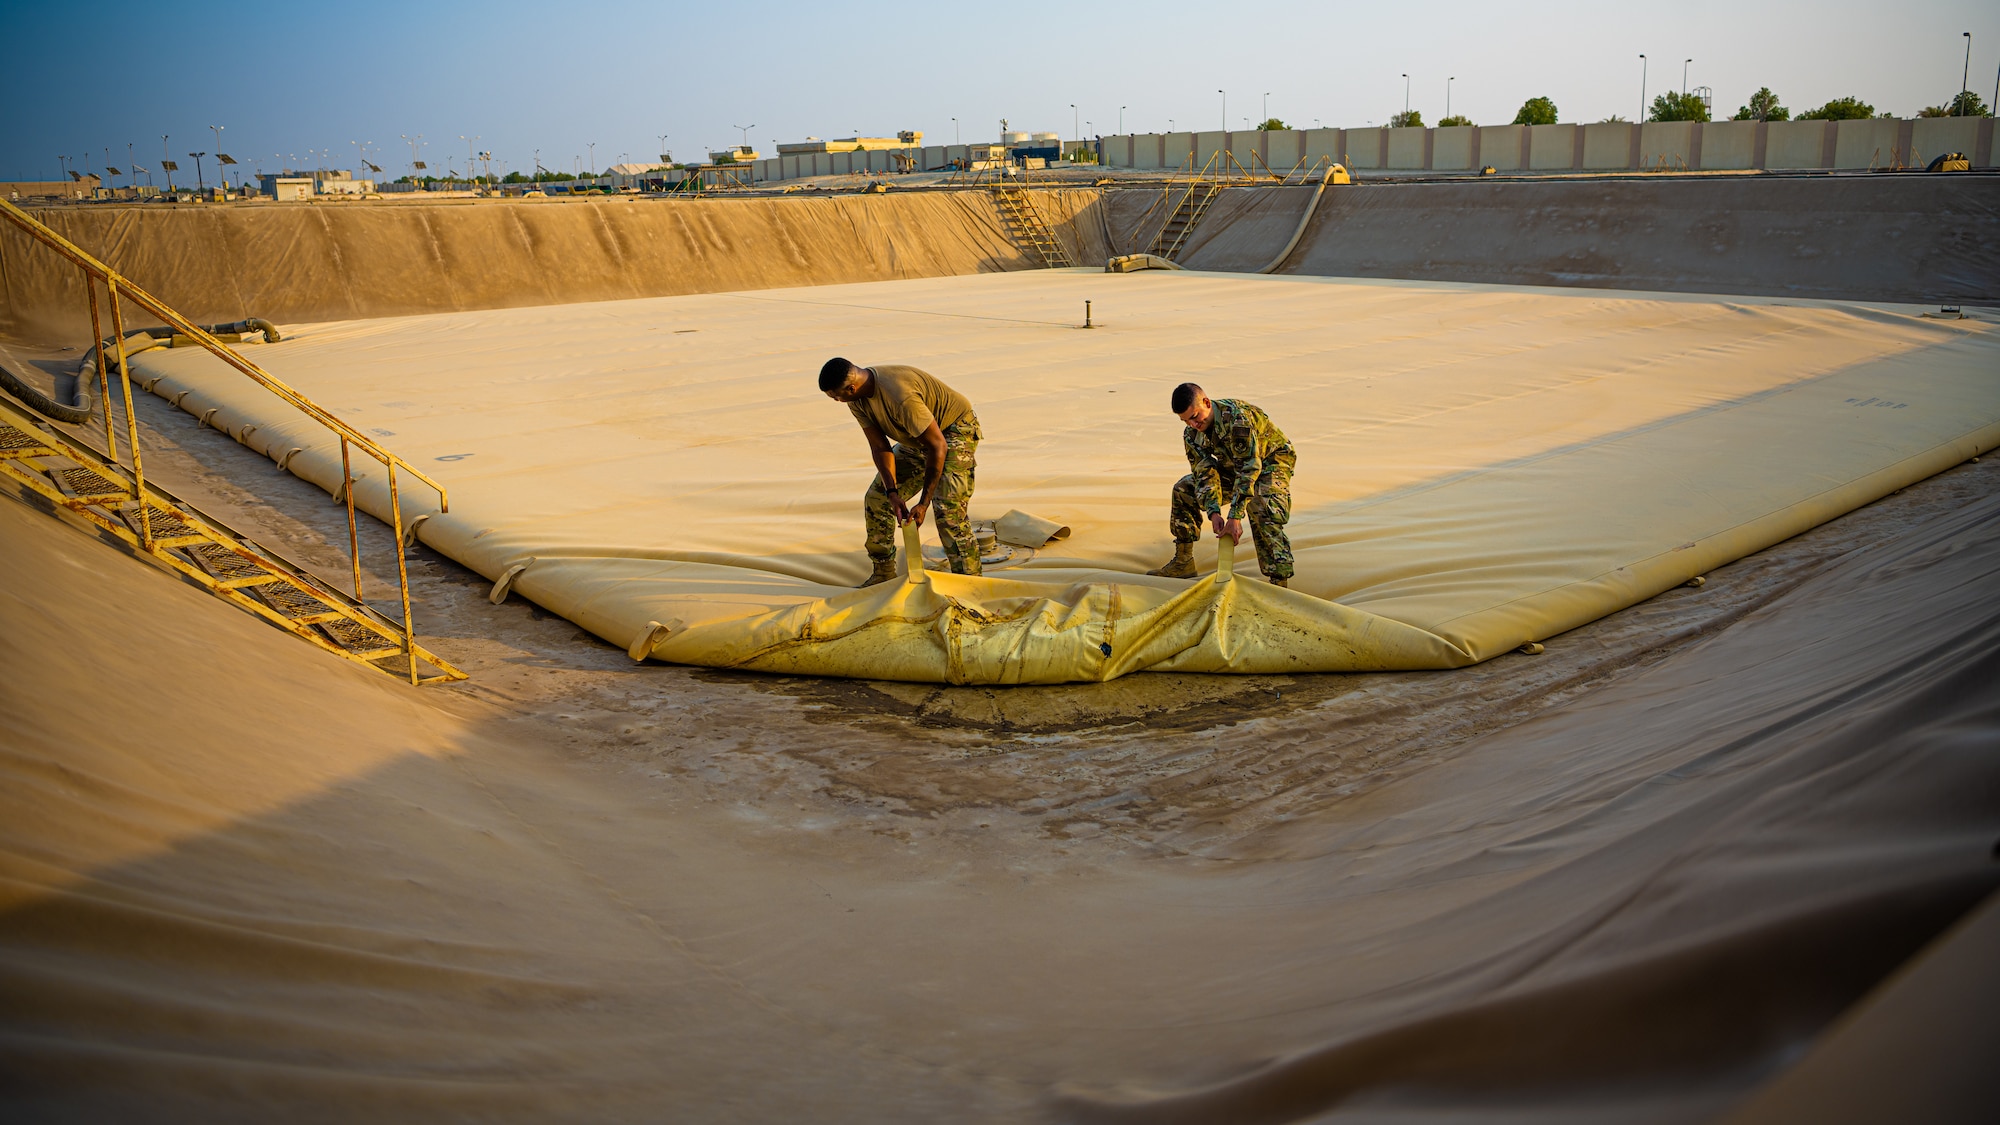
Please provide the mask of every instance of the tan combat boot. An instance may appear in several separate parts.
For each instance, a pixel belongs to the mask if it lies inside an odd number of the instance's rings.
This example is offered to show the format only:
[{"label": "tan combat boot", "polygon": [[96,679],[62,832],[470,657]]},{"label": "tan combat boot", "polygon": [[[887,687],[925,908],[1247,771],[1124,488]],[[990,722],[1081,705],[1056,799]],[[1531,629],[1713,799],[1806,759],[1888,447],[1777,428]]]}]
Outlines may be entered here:
[{"label": "tan combat boot", "polygon": [[1288,588],[1289,582],[1288,578],[1269,579],[1269,584],[1282,588]]},{"label": "tan combat boot", "polygon": [[1170,561],[1155,569],[1147,572],[1151,575],[1179,578],[1193,578],[1198,575],[1192,556],[1192,543],[1176,542],[1174,556]]},{"label": "tan combat boot", "polygon": [[856,588],[864,588],[890,580],[897,577],[895,559],[893,555],[885,558],[871,558],[873,563],[873,572]]}]

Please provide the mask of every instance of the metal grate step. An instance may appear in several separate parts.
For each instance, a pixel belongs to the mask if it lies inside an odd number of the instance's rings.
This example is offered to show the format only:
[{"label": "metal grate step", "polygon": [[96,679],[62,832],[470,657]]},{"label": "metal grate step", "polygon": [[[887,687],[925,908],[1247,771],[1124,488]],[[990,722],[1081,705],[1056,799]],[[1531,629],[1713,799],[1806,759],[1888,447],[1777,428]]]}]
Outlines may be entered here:
[{"label": "metal grate step", "polygon": [[0,456],[15,457],[54,453],[49,447],[33,435],[13,425],[0,424]]}]

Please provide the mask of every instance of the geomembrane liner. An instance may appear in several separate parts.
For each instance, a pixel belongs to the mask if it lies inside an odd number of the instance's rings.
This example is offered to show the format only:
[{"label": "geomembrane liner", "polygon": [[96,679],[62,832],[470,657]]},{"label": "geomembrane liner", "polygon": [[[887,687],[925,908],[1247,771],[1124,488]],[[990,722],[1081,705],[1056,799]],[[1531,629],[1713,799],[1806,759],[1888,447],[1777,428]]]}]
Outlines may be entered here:
[{"label": "geomembrane liner", "polygon": [[[291,326],[283,344],[250,346],[250,358],[447,484],[453,505],[418,528],[425,543],[492,579],[525,562],[511,589],[624,649],[662,623],[649,655],[667,661],[778,672],[962,683],[1102,681],[1135,671],[1300,672],[1462,667],[1597,619],[1940,471],[2000,442],[2000,340],[1990,319],[1926,320],[1913,307],[1344,279],[1071,270],[674,297]],[[859,429],[813,382],[831,355],[923,367],[970,397],[982,424],[974,518],[1022,509],[1075,529],[1017,569],[852,590],[864,573],[860,498],[872,475]],[[1146,577],[1169,553],[1167,493],[1186,467],[1167,395],[1183,379],[1263,407],[1298,449],[1290,530],[1298,571],[1289,591],[1263,583],[1246,542],[1234,583]],[[198,349],[141,353],[134,374],[269,456],[333,493],[340,483],[339,440]],[[357,504],[386,517],[387,484],[371,462],[356,488]],[[435,497],[404,487],[405,519],[435,510]],[[1212,536],[1196,558],[1214,569]],[[1079,330],[1088,298],[1096,327]]]}]

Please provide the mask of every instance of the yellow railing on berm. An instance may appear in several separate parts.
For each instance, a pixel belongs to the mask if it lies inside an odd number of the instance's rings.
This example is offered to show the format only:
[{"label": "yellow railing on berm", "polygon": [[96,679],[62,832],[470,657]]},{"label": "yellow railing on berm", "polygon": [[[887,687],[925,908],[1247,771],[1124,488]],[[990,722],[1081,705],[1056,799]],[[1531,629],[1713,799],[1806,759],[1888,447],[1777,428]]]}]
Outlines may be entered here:
[{"label": "yellow railing on berm", "polygon": [[[0,200],[0,216],[41,245],[73,263],[84,274],[94,341],[94,372],[79,372],[80,379],[94,373],[103,415],[105,450],[116,475],[130,474],[131,510],[123,512],[139,547],[200,578],[204,576],[178,557],[169,557],[177,542],[154,535],[154,513],[178,511],[177,501],[146,485],[127,354],[125,304],[144,310],[191,344],[204,349],[339,437],[354,593],[351,606],[335,605],[332,600],[305,618],[357,634],[384,633],[396,641],[412,684],[465,677],[415,642],[398,472],[436,491],[440,510],[449,511],[449,498],[444,486],[248,359],[40,221],[6,200]],[[386,470],[401,616],[399,624],[368,608],[363,599],[360,542],[354,504],[352,457],[355,450],[379,462]],[[320,583],[254,546],[239,542],[226,548],[248,564],[262,559],[283,573],[283,581],[250,577],[222,584],[230,588],[262,581],[306,594]],[[107,348],[115,358],[124,410],[129,465],[121,460],[110,404],[111,386]],[[343,655],[382,667],[384,647],[358,654],[326,643],[317,631],[310,636]],[[97,289],[103,285],[112,332],[104,334]],[[437,667],[441,675],[420,676],[419,662]],[[324,620],[336,615],[350,620],[344,625]],[[176,520],[176,533],[188,529]]]}]

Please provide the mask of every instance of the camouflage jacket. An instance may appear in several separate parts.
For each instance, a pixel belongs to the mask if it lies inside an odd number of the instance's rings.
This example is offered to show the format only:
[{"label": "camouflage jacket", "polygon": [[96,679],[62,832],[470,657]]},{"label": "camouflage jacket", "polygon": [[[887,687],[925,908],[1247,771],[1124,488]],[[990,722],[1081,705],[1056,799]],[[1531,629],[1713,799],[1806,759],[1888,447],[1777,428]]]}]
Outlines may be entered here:
[{"label": "camouflage jacket", "polygon": [[1196,483],[1196,496],[1203,511],[1220,514],[1226,487],[1229,519],[1241,519],[1247,500],[1259,476],[1266,472],[1273,457],[1293,455],[1287,438],[1259,407],[1233,399],[1214,399],[1212,419],[1206,432],[1183,427],[1184,450]]}]

